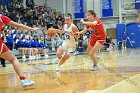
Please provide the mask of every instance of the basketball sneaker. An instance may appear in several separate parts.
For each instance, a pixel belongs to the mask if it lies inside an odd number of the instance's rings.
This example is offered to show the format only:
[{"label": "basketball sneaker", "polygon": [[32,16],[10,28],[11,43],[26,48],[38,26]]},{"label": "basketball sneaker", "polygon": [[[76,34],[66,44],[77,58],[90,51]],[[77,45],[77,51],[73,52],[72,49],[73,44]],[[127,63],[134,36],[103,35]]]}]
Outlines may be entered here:
[{"label": "basketball sneaker", "polygon": [[35,82],[34,81],[25,79],[26,80],[21,80],[22,87],[23,86],[29,86],[35,84]]},{"label": "basketball sneaker", "polygon": [[93,65],[93,68],[92,66],[91,71],[97,71],[98,70],[98,66],[97,65]]},{"label": "basketball sneaker", "polygon": [[53,60],[54,63],[59,61],[60,59],[58,57]]},{"label": "basketball sneaker", "polygon": [[22,59],[26,60],[26,56],[24,55],[23,54]]},{"label": "basketball sneaker", "polygon": [[57,65],[56,67],[56,71],[61,71],[61,69],[60,65]]},{"label": "basketball sneaker", "polygon": [[45,58],[48,58],[49,57],[48,54],[45,54]]}]

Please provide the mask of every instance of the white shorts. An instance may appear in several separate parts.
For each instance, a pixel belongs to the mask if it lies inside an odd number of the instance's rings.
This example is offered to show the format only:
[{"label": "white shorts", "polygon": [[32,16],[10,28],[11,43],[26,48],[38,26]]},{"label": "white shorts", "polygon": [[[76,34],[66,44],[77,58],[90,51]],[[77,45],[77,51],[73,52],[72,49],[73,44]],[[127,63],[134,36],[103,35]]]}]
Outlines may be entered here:
[{"label": "white shorts", "polygon": [[66,53],[70,53],[75,51],[76,50],[76,46],[77,42],[74,42],[64,41],[60,46],[59,48],[63,48],[64,52]]}]

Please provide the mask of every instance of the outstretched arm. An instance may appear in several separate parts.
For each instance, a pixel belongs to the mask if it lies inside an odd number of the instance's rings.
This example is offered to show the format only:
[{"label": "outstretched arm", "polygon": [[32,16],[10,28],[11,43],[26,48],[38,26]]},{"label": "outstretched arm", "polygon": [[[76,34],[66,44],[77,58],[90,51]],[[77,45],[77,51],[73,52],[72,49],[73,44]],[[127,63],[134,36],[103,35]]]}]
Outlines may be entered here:
[{"label": "outstretched arm", "polygon": [[81,32],[76,32],[78,35],[83,34],[85,34],[88,30],[85,26],[84,30],[80,31]]},{"label": "outstretched arm", "polygon": [[97,25],[98,22],[96,21],[90,22],[86,22],[82,19],[79,21],[83,24],[88,25]]},{"label": "outstretched arm", "polygon": [[72,28],[72,30],[71,35],[76,38],[80,38],[80,35],[76,35],[77,32],[79,32],[78,28],[75,24]]},{"label": "outstretched arm", "polygon": [[34,28],[21,24],[17,23],[13,21],[11,21],[6,25],[14,27],[25,30],[29,30],[34,31],[38,30],[38,28]]},{"label": "outstretched arm", "polygon": [[58,32],[57,33],[63,34],[64,33],[64,29],[60,30],[61,29],[54,29]]}]

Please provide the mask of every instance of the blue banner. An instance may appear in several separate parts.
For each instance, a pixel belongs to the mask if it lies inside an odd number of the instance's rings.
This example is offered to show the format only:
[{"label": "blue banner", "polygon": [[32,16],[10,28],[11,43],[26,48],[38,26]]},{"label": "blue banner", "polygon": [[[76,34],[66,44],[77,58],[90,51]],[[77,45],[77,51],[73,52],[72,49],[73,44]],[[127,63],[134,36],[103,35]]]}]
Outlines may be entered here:
[{"label": "blue banner", "polygon": [[76,19],[81,18],[85,18],[85,0],[74,0],[74,18]]},{"label": "blue banner", "polygon": [[102,17],[114,16],[113,15],[113,11],[112,4],[112,0],[102,0]]},{"label": "blue banner", "polygon": [[4,6],[10,6],[11,4],[11,0],[0,0],[0,7],[1,5]]},{"label": "blue banner", "polygon": [[140,0],[135,0],[135,9],[140,9]]}]

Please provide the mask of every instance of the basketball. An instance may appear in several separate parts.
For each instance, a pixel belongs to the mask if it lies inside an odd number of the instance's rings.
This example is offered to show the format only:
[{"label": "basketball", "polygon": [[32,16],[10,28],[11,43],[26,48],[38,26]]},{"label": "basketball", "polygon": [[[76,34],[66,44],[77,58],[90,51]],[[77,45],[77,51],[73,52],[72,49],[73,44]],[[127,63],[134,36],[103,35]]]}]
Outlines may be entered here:
[{"label": "basketball", "polygon": [[53,28],[49,28],[47,31],[48,38],[49,37],[55,37],[57,33],[57,31]]}]

